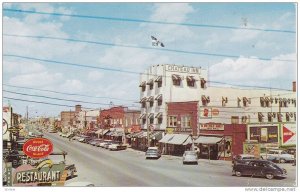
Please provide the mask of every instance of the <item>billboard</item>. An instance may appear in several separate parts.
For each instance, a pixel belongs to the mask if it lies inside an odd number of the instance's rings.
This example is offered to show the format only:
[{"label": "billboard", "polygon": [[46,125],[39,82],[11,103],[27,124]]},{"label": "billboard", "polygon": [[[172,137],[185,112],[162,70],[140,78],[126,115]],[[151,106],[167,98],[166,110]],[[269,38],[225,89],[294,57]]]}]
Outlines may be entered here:
[{"label": "billboard", "polygon": [[260,143],[278,143],[278,126],[271,126],[267,125],[263,126],[264,125],[260,126],[250,126],[249,129],[250,140],[255,140],[259,142]]},{"label": "billboard", "polygon": [[282,124],[281,135],[282,133],[281,145],[296,145],[297,140],[296,131],[296,124]]}]

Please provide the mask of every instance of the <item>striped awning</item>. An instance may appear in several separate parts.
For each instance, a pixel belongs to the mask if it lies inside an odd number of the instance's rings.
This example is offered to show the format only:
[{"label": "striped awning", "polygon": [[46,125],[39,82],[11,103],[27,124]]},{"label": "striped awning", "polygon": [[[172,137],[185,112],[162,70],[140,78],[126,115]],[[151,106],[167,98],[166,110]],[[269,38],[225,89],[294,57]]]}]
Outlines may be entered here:
[{"label": "striped awning", "polygon": [[145,97],[141,99],[140,102],[141,103],[146,102],[147,98]]},{"label": "striped awning", "polygon": [[144,119],[146,115],[145,113],[143,114],[138,118],[140,119]]},{"label": "striped awning", "polygon": [[168,143],[168,141],[172,139],[174,136],[174,134],[167,134],[158,142],[164,143]]},{"label": "striped awning", "polygon": [[146,100],[150,102],[153,101],[154,101],[154,97],[152,96],[151,96]]},{"label": "striped awning", "polygon": [[155,80],[155,82],[159,82],[162,81],[162,76],[158,76]]},{"label": "striped awning", "polygon": [[181,77],[180,76],[176,74],[172,74],[172,79],[175,80],[181,80]]},{"label": "striped awning", "polygon": [[162,98],[162,94],[160,94],[154,99],[157,100],[161,100]]},{"label": "striped awning", "polygon": [[189,135],[181,134],[174,134],[174,137],[166,143],[169,143],[167,144],[181,145],[189,138],[187,137],[191,137]]},{"label": "striped awning", "polygon": [[147,83],[148,85],[152,85],[153,83],[153,79],[150,79]]},{"label": "striped awning", "polygon": [[223,137],[207,136],[201,136],[195,140],[194,143],[209,144],[215,144],[220,142],[223,138]]},{"label": "striped awning", "polygon": [[154,117],[154,113],[150,113],[148,116],[149,119]]},{"label": "striped awning", "polygon": [[146,81],[145,81],[141,82],[142,83],[138,86],[140,87],[142,87],[146,86]]},{"label": "striped awning", "polygon": [[190,81],[195,81],[194,77],[192,76],[187,76],[187,80]]},{"label": "striped awning", "polygon": [[155,116],[155,118],[159,118],[162,117],[163,114],[160,112],[156,114],[158,115]]}]

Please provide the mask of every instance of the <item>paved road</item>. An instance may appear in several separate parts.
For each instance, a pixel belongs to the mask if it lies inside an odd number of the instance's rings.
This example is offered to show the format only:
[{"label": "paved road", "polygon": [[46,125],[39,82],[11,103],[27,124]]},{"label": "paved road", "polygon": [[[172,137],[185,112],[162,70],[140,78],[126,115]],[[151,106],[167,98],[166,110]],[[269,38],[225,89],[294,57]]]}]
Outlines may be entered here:
[{"label": "paved road", "polygon": [[68,163],[75,163],[78,171],[78,176],[65,182],[67,183],[78,181],[89,181],[93,183],[97,186],[114,187],[144,186],[161,187],[165,186],[170,187],[186,186],[209,187],[259,187],[268,186],[293,187],[296,180],[296,175],[295,168],[289,164],[284,165],[288,172],[288,178],[270,180],[263,178],[241,177],[232,176],[230,162],[199,160],[199,165],[183,165],[180,157],[164,156],[157,160],[145,160],[144,153],[130,149],[119,151],[110,151],[75,141],[70,141],[55,134],[46,134],[45,137],[51,139],[54,145],[55,150],[63,150],[68,152],[66,159]]}]

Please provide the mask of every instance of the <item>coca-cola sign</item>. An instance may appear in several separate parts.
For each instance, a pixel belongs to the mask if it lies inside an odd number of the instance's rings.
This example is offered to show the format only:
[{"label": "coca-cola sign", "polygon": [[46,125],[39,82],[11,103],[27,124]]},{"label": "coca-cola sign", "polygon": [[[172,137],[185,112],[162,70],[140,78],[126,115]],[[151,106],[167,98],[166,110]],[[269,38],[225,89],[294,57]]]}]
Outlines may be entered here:
[{"label": "coca-cola sign", "polygon": [[29,139],[28,141],[24,143],[23,148],[23,152],[28,156],[32,158],[42,158],[48,156],[53,150],[53,145],[51,141],[47,139],[43,138],[32,138],[34,139]]}]

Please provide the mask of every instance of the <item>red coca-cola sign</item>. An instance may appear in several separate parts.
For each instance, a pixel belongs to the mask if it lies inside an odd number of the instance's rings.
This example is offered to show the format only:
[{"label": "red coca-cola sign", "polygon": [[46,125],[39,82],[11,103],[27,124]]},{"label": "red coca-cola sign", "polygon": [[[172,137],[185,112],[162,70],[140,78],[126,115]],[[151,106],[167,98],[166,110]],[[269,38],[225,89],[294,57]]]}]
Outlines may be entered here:
[{"label": "red coca-cola sign", "polygon": [[23,152],[28,156],[32,158],[42,158],[48,156],[53,150],[53,145],[51,141],[47,139],[43,138],[32,138],[34,139],[29,139],[28,141],[24,143],[23,148]]}]

